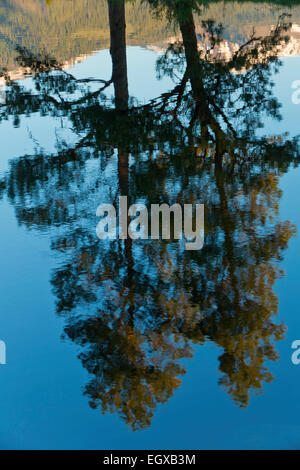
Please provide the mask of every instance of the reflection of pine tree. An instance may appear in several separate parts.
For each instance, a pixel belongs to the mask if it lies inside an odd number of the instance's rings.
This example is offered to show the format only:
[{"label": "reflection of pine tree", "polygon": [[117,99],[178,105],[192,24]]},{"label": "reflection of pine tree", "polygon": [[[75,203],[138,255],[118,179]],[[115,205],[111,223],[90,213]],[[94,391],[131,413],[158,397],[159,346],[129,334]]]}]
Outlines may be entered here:
[{"label": "reflection of pine tree", "polygon": [[[171,47],[159,63],[160,73],[178,74],[174,89],[144,106],[128,104],[128,94],[124,35],[114,36],[111,21],[113,76],[109,82],[100,81],[99,90],[87,91],[85,80],[76,80],[47,57],[30,55],[20,48],[20,59],[34,70],[35,93],[25,93],[20,85],[11,82],[7,95],[8,102],[1,112],[2,119],[14,115],[16,124],[20,115],[41,110],[46,114],[68,118],[78,136],[77,143],[51,156],[41,154],[12,161],[8,175],[1,186],[15,206],[18,222],[41,230],[49,226],[52,236],[52,247],[62,261],[52,276],[52,286],[57,299],[57,310],[65,319],[65,334],[82,347],[81,359],[91,378],[85,389],[92,407],[101,407],[104,412],[118,412],[134,430],[149,426],[157,404],[166,402],[180,384],[180,377],[185,371],[183,360],[192,356],[194,347],[210,339],[224,350],[220,357],[221,383],[239,405],[246,406],[251,390],[261,391],[263,382],[271,378],[264,361],[277,359],[273,341],[281,338],[284,328],[273,322],[278,306],[272,285],[281,274],[276,264],[295,230],[288,222],[280,222],[277,216],[280,193],[278,186],[279,176],[298,158],[293,143],[278,139],[257,139],[254,134],[264,112],[278,118],[278,104],[272,95],[270,83],[272,65],[278,66],[276,49],[287,26],[280,20],[276,29],[266,38],[254,38],[251,49],[242,48],[230,63],[217,62],[201,56],[196,47],[193,18],[190,14],[183,25],[183,43]],[[185,252],[178,243],[118,241],[100,244],[96,241],[94,209],[104,191],[107,202],[115,203],[118,195],[127,195],[131,202],[142,200],[148,203],[204,203],[206,207],[206,245],[201,252]],[[113,81],[116,100],[113,108],[102,93]],[[231,107],[232,89],[236,93],[247,87],[247,97],[240,91],[239,111]],[[213,48],[217,31],[211,22],[206,27]],[[114,168],[106,176],[104,164],[108,162]],[[246,70],[241,74],[234,73],[238,67]]]}]

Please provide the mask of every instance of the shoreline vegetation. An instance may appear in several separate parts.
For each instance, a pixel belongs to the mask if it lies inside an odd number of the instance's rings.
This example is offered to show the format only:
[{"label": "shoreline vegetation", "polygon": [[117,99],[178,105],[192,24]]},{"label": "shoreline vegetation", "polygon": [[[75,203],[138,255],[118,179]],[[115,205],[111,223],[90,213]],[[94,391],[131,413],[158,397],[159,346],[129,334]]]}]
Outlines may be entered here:
[{"label": "shoreline vegetation", "polygon": [[[276,25],[267,35],[253,36],[235,51],[229,61],[220,60],[212,53],[222,41],[222,28],[211,20],[202,22],[207,48],[199,54],[199,36],[191,2],[171,4],[168,0],[150,0],[154,7],[168,6],[168,15],[176,20],[183,40],[170,45],[157,61],[155,79],[171,77],[173,87],[146,103],[138,102],[129,88],[126,44],[124,3],[108,0],[110,35],[111,79],[103,80],[101,67],[96,77],[77,78],[63,70],[54,58],[38,53],[17,47],[20,65],[32,71],[31,88],[7,80],[5,103],[1,108],[1,121],[11,129],[25,125],[29,135],[28,117],[41,124],[29,153],[25,148],[9,162],[7,171],[0,182],[1,196],[14,210],[18,227],[48,235],[54,261],[49,278],[56,314],[63,318],[63,339],[78,345],[78,357],[88,374],[87,381],[81,389],[91,408],[104,414],[115,413],[134,431],[150,428],[159,407],[171,400],[181,385],[188,369],[187,361],[195,356],[195,351],[210,341],[220,352],[214,359],[218,372],[218,384],[239,408],[247,407],[254,394],[263,393],[265,383],[271,383],[274,378],[270,364],[280,358],[276,344],[285,337],[286,324],[276,319],[279,309],[279,300],[275,283],[285,275],[280,264],[296,228],[290,221],[282,219],[280,178],[291,168],[300,164],[299,138],[262,130],[267,119],[281,121],[281,102],[275,93],[273,77],[281,65],[279,53],[282,42],[289,42],[290,15],[279,15]],[[122,237],[100,247],[95,232],[95,216],[102,217],[97,208],[120,206],[124,196],[130,207],[135,200],[144,207],[205,204],[205,244],[202,250],[183,250],[179,243],[161,238],[133,244],[131,237]],[[40,137],[50,129],[50,120],[54,125],[54,133],[46,139],[56,148],[44,148]],[[125,205],[121,208],[122,228],[127,227],[130,216]],[[176,240],[178,218],[172,218],[172,239]],[[105,92],[112,85],[114,89],[113,99],[107,98]],[[36,247],[33,243],[32,260],[36,255]],[[197,374],[202,373],[200,360]]]},{"label": "shoreline vegetation", "polygon": [[[60,61],[71,61],[81,56],[92,54],[94,51],[109,48],[109,34],[107,4],[106,0],[53,0],[49,6],[44,0],[2,0],[0,7],[0,48],[1,66],[12,70],[15,66],[15,45],[32,50],[39,50],[43,49]],[[220,1],[204,2],[202,18],[195,18],[195,24],[199,26],[202,19],[214,18],[216,23],[222,22],[226,32],[225,39],[232,42],[237,41],[243,41],[251,31],[254,25],[258,33],[265,33],[275,23],[278,16],[278,11],[292,11],[294,24],[300,24],[300,6],[299,1],[288,1],[282,0],[278,2],[236,1]],[[160,45],[176,34],[175,27],[162,18],[157,18],[149,11],[149,7],[139,0],[127,4],[126,8],[127,30],[127,45],[132,46]]]}]

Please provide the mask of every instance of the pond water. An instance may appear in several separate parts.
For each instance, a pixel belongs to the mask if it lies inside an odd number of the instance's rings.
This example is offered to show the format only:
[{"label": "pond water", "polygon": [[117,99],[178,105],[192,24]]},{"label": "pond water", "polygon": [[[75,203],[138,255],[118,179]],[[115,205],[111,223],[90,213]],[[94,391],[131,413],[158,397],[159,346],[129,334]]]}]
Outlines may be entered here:
[{"label": "pond water", "polygon": [[[300,316],[298,311],[300,199],[299,169],[300,7],[246,2],[207,3],[200,13],[189,10],[156,17],[143,2],[126,6],[127,40],[114,22],[124,14],[121,6],[112,9],[109,22],[106,1],[13,0],[0,3],[1,86],[0,125],[0,313],[1,317],[0,340],[6,344],[5,364],[0,364],[0,449],[299,449],[300,441],[298,388],[300,368],[292,359],[294,341],[300,339]],[[96,232],[99,204],[118,205],[119,196],[127,196],[129,204],[204,204],[204,248],[186,251],[183,240],[177,240],[172,228],[169,239],[98,239]]]}]

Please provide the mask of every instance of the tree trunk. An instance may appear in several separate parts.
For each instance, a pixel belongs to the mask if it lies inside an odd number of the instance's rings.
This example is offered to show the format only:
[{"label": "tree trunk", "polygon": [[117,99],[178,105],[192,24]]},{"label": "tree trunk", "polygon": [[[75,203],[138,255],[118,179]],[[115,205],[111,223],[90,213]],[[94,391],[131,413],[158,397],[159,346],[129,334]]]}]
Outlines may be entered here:
[{"label": "tree trunk", "polygon": [[128,89],[127,68],[126,45],[126,33],[125,10],[125,4],[124,0],[108,0],[108,5],[110,29],[110,41],[111,39],[110,51],[112,59],[112,78],[114,85],[116,109],[119,110],[127,110],[128,106],[129,94]]},{"label": "tree trunk", "polygon": [[184,46],[187,65],[187,69],[191,84],[193,93],[198,111],[198,116],[202,128],[207,129],[209,126],[215,135],[216,143],[216,152],[215,156],[216,160],[221,160],[226,146],[226,135],[213,115],[209,107],[209,96],[207,96],[202,77],[202,72],[198,49],[198,45],[194,20],[192,10],[183,20],[179,20],[180,28]]}]

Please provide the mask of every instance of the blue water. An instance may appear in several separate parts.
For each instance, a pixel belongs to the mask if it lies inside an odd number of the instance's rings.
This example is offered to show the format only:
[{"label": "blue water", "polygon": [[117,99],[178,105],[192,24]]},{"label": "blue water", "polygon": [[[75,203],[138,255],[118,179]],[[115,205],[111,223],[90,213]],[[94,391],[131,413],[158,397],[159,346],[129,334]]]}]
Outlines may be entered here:
[{"label": "blue water", "polygon": [[[299,252],[300,202],[299,184],[300,168],[290,168],[287,174],[281,176],[279,185],[282,191],[279,212],[282,220],[289,220],[298,227],[298,234],[290,240],[279,267],[285,271],[285,276],[275,282],[274,291],[279,297],[279,314],[276,320],[284,323],[288,329],[284,339],[275,343],[280,360],[265,363],[275,380],[263,386],[263,392],[257,396],[251,392],[250,404],[244,408],[239,408],[218,383],[220,376],[218,359],[222,349],[209,340],[203,345],[196,345],[194,358],[184,360],[187,369],[180,386],[164,404],[158,404],[149,429],[134,431],[116,414],[105,414],[91,408],[82,390],[90,377],[78,358],[82,348],[67,338],[61,338],[66,321],[56,313],[56,298],[50,283],[54,271],[64,264],[63,256],[51,249],[51,241],[56,227],[40,229],[20,224],[16,216],[16,207],[4,196],[0,203],[0,257],[1,261],[0,280],[0,311],[1,319],[0,338],[7,344],[7,365],[0,365],[0,449],[161,449],[300,449],[299,394],[300,366],[293,365],[291,360],[293,340],[300,339],[300,314],[298,305],[300,258]],[[9,169],[8,162],[21,156],[34,154],[35,146],[31,134],[45,152],[55,152],[56,131],[60,118],[42,117],[36,113],[27,118],[21,118],[20,128],[13,128],[11,119],[0,126],[0,166],[2,176]],[[157,54],[139,47],[131,47],[127,49],[130,93],[144,103],[170,89],[171,81],[167,78],[157,81],[155,70]],[[300,56],[283,59],[283,66],[275,79],[275,94],[282,104],[283,119],[279,124],[266,118],[264,133],[271,134],[289,131],[292,136],[299,132],[300,107],[291,103],[291,82],[300,78],[299,74]],[[110,75],[110,57],[107,50],[96,53],[70,70],[78,78],[96,76],[98,70],[106,70],[106,80]],[[59,132],[72,144],[74,137],[62,128]],[[30,85],[30,78],[22,82]],[[113,93],[112,86],[106,94]]]}]

